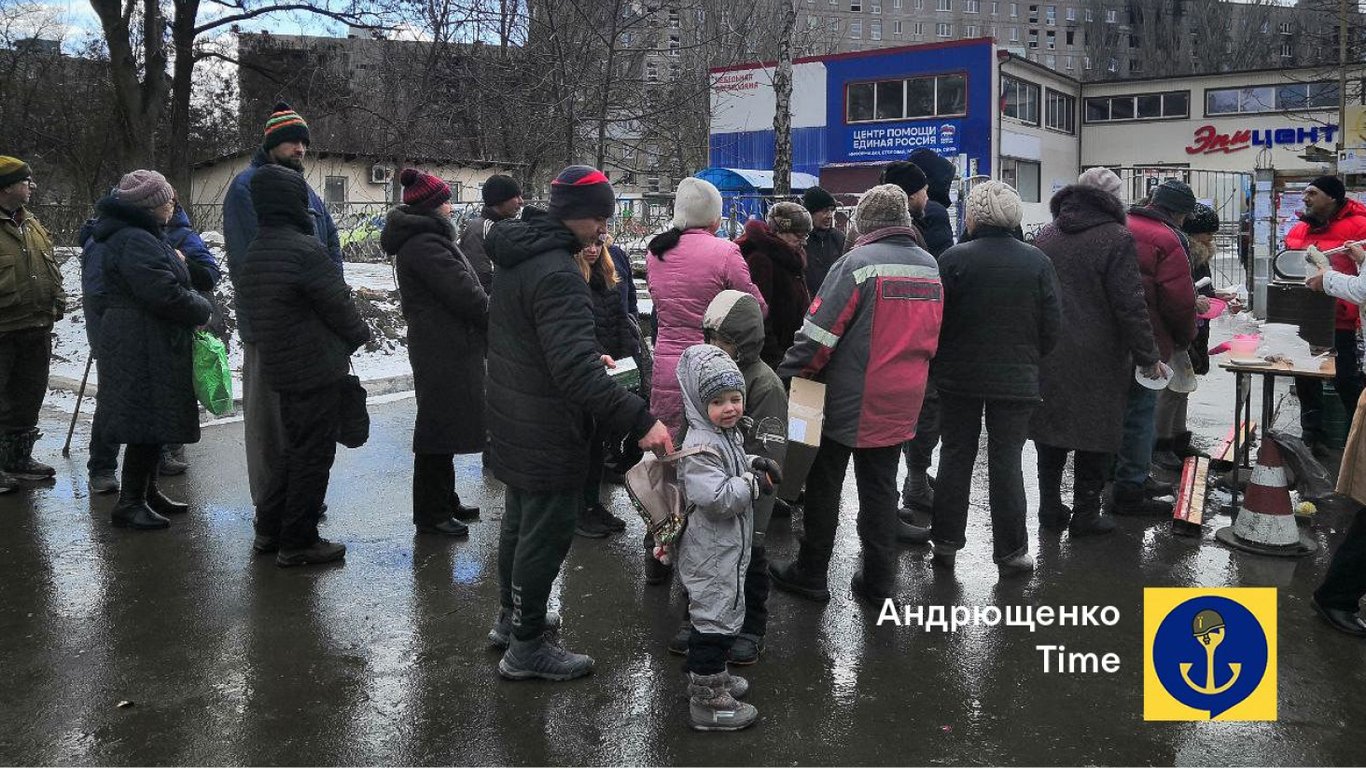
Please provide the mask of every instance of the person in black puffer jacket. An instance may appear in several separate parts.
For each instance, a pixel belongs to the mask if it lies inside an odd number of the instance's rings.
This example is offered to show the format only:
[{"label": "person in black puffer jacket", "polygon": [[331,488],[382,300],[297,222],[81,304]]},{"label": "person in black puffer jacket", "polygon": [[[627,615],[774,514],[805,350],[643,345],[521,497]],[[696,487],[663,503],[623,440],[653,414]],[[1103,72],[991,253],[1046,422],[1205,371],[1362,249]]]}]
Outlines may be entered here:
[{"label": "person in black puffer jacket", "polygon": [[163,515],[187,512],[187,506],[165,498],[156,487],[156,469],[164,443],[194,443],[200,439],[199,414],[193,383],[192,345],[194,328],[208,322],[212,310],[208,301],[193,291],[187,266],[166,241],[163,228],[172,215],[174,192],[163,176],[155,171],[137,170],[124,176],[115,191],[98,204],[99,219],[92,233],[103,261],[104,308],[95,357],[102,361],[97,401],[103,436],[112,444],[126,444],[119,500],[111,513],[112,525],[140,529],[166,528],[170,523]]},{"label": "person in black puffer jacket", "polygon": [[485,444],[484,387],[488,300],[477,273],[454,241],[449,187],[443,180],[410,168],[401,172],[404,204],[389,212],[380,239],[383,250],[394,258],[402,311],[407,324],[408,349],[416,393],[417,412],[412,441],[414,455],[412,519],[419,533],[460,537],[469,536],[465,522],[479,517],[480,509],[463,504],[455,487],[454,455],[482,452]]},{"label": "person in black puffer jacket", "polygon": [[807,189],[803,196],[802,205],[811,214],[812,228],[805,246],[806,258],[805,277],[809,295],[813,297],[817,294],[830,268],[844,253],[844,233],[834,227],[834,218],[837,208],[837,201],[829,192],[817,186]]},{"label": "person in black puffer jacket", "polygon": [[[593,243],[580,251],[574,259],[589,286],[599,352],[619,361],[634,357],[638,366],[640,348],[637,332],[632,331],[634,321],[623,309],[619,287],[621,279],[617,272],[615,260],[605,253],[604,243]],[[619,440],[620,436],[609,434],[600,429],[591,441],[588,473],[584,486],[584,503],[580,509],[575,534],[589,538],[603,538],[612,533],[625,530],[627,523],[611,513],[601,502],[601,487],[609,444]]]},{"label": "person in black puffer jacket", "polygon": [[643,401],[611,380],[598,349],[589,289],[572,255],[606,233],[606,222],[615,212],[615,195],[604,173],[585,166],[570,166],[551,183],[549,212],[526,208],[521,219],[500,221],[490,229],[486,244],[497,273],[497,286],[491,298],[487,417],[490,435],[489,461],[495,476],[507,486],[499,556],[500,610],[489,640],[507,648],[498,668],[506,678],[566,680],[590,673],[594,661],[543,637],[548,625],[546,606],[551,586],[572,543],[591,441],[597,427],[638,440],[641,449],[673,451],[667,428],[651,416]]},{"label": "person in black puffer jacket", "polygon": [[1032,414],[1040,401],[1040,360],[1056,346],[1061,319],[1056,277],[1051,262],[1040,250],[1014,239],[1009,232],[1021,221],[1020,197],[1010,186],[994,180],[975,187],[968,199],[968,227],[975,239],[950,249],[940,258],[940,273],[944,288],[944,314],[938,350],[930,371],[940,395],[943,446],[933,509],[932,535],[937,566],[953,567],[956,551],[964,546],[973,472],[984,411],[988,441],[988,465],[994,558],[1003,575],[1033,570],[1025,526],[1026,502],[1020,461]]},{"label": "person in black puffer jacket", "polygon": [[264,499],[256,511],[256,540],[253,546],[259,552],[278,551],[276,562],[281,567],[329,562],[344,558],[346,546],[319,538],[317,526],[339,438],[343,380],[349,371],[350,355],[370,338],[369,330],[352,301],[351,292],[315,234],[314,220],[309,210],[309,189],[301,174],[282,165],[264,165],[252,177],[249,187],[260,230],[239,265],[236,280],[238,313],[251,327],[260,352],[265,383],[278,394],[286,441],[282,464],[272,469]]},{"label": "person in black puffer jacket", "polygon": [[923,213],[917,223],[926,242],[926,249],[937,259],[954,244],[954,234],[947,208],[952,204],[948,192],[957,171],[952,162],[939,156],[931,150],[922,148],[912,152],[908,159],[926,175],[928,198]]}]

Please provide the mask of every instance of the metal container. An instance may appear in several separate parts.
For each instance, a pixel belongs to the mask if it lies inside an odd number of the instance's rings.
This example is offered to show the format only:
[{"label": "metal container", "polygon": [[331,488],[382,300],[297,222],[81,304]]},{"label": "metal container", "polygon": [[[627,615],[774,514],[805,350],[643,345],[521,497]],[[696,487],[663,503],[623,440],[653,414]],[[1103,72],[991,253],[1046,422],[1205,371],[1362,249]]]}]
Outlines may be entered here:
[{"label": "metal container", "polygon": [[1302,283],[1274,281],[1267,286],[1266,317],[1267,322],[1292,324],[1299,328],[1299,336],[1313,347],[1330,348],[1334,346],[1334,339],[1336,299],[1326,294],[1310,290]]}]

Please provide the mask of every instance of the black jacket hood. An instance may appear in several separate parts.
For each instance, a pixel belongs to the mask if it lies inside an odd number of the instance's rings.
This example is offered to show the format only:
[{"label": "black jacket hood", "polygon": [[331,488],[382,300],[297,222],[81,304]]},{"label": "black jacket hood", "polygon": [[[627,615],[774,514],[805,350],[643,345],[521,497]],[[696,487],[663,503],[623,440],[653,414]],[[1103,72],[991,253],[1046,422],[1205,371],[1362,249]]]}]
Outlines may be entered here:
[{"label": "black jacket hood", "polygon": [[938,202],[946,207],[951,205],[949,190],[956,173],[956,169],[953,163],[930,150],[921,148],[911,153],[909,160],[916,165],[926,175],[928,183],[928,199]]},{"label": "black jacket hood", "polygon": [[100,200],[96,207],[99,218],[94,224],[92,235],[97,242],[106,241],[118,231],[127,227],[134,227],[146,230],[159,238],[164,238],[164,227],[152,214],[150,210],[125,203],[111,194]]},{"label": "black jacket hood", "polygon": [[485,245],[491,260],[497,267],[505,269],[514,267],[547,251],[562,250],[572,255],[579,249],[577,237],[558,220],[539,209],[528,206],[523,209],[522,219],[501,221],[490,230]]},{"label": "black jacket hood", "polygon": [[253,206],[261,226],[279,226],[292,227],[306,233],[315,233],[315,225],[310,206],[308,185],[301,174],[281,165],[269,164],[257,169],[250,182],[250,189]]},{"label": "black jacket hood", "polygon": [[1125,224],[1126,216],[1123,203],[1112,194],[1088,185],[1074,184],[1063,188],[1050,199],[1050,210],[1059,229],[1066,233],[1076,233],[1104,224],[1112,223]]},{"label": "black jacket hood", "polygon": [[454,230],[451,221],[437,212],[429,210],[415,210],[406,205],[401,205],[391,210],[387,216],[380,238],[380,244],[383,251],[391,255],[397,254],[404,244],[413,237],[422,234],[433,234],[448,240],[454,239]]}]

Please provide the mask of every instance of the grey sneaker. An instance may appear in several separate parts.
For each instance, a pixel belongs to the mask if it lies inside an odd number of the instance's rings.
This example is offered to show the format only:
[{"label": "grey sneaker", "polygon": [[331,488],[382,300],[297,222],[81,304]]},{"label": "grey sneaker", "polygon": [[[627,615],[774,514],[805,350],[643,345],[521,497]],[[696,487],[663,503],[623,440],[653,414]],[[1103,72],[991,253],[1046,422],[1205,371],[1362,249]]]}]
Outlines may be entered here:
[{"label": "grey sneaker", "polygon": [[520,680],[537,678],[555,681],[564,681],[584,676],[592,672],[595,663],[591,657],[571,652],[560,644],[548,632],[533,640],[523,641],[513,637],[498,666],[499,673],[507,679]]},{"label": "grey sneaker", "polygon": [[89,488],[92,493],[99,494],[107,494],[119,491],[120,487],[118,480],[112,470],[92,472],[89,477]]},{"label": "grey sneaker", "polygon": [[[495,623],[488,635],[490,645],[502,650],[508,649],[512,634],[511,613],[500,607]],[[561,625],[561,618],[559,614],[552,611],[548,611],[545,618],[545,628],[547,633],[557,633]]]},{"label": "grey sneaker", "polygon": [[700,675],[690,672],[688,688],[690,724],[693,729],[704,731],[729,731],[740,730],[753,724],[758,719],[758,710],[752,705],[738,701],[732,693],[732,678],[726,671],[713,675]]},{"label": "grey sneaker", "polygon": [[161,452],[158,468],[158,474],[162,476],[175,476],[183,474],[188,470],[190,464],[185,460],[183,446],[176,450],[166,449]]}]

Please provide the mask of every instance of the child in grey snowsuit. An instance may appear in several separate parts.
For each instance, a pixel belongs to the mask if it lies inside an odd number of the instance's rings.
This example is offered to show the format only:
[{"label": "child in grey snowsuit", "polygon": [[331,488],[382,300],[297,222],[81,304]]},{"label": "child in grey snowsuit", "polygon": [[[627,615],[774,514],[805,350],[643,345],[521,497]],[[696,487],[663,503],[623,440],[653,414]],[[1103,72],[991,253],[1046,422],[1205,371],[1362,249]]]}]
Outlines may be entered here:
[{"label": "child in grey snowsuit", "polygon": [[746,456],[739,426],[744,413],[745,380],[734,360],[718,347],[704,344],[689,347],[680,358],[677,371],[689,428],[682,449],[702,447],[703,451],[681,459],[678,472],[691,513],[679,543],[678,572],[689,599],[689,613],[692,624],[686,664],[691,727],[700,730],[738,730],[755,722],[758,712],[753,706],[736,701],[749,687],[743,679],[728,675],[725,656],[745,617],[744,584],[754,522],[754,503],[761,493],[772,493],[780,471],[771,459]]}]

